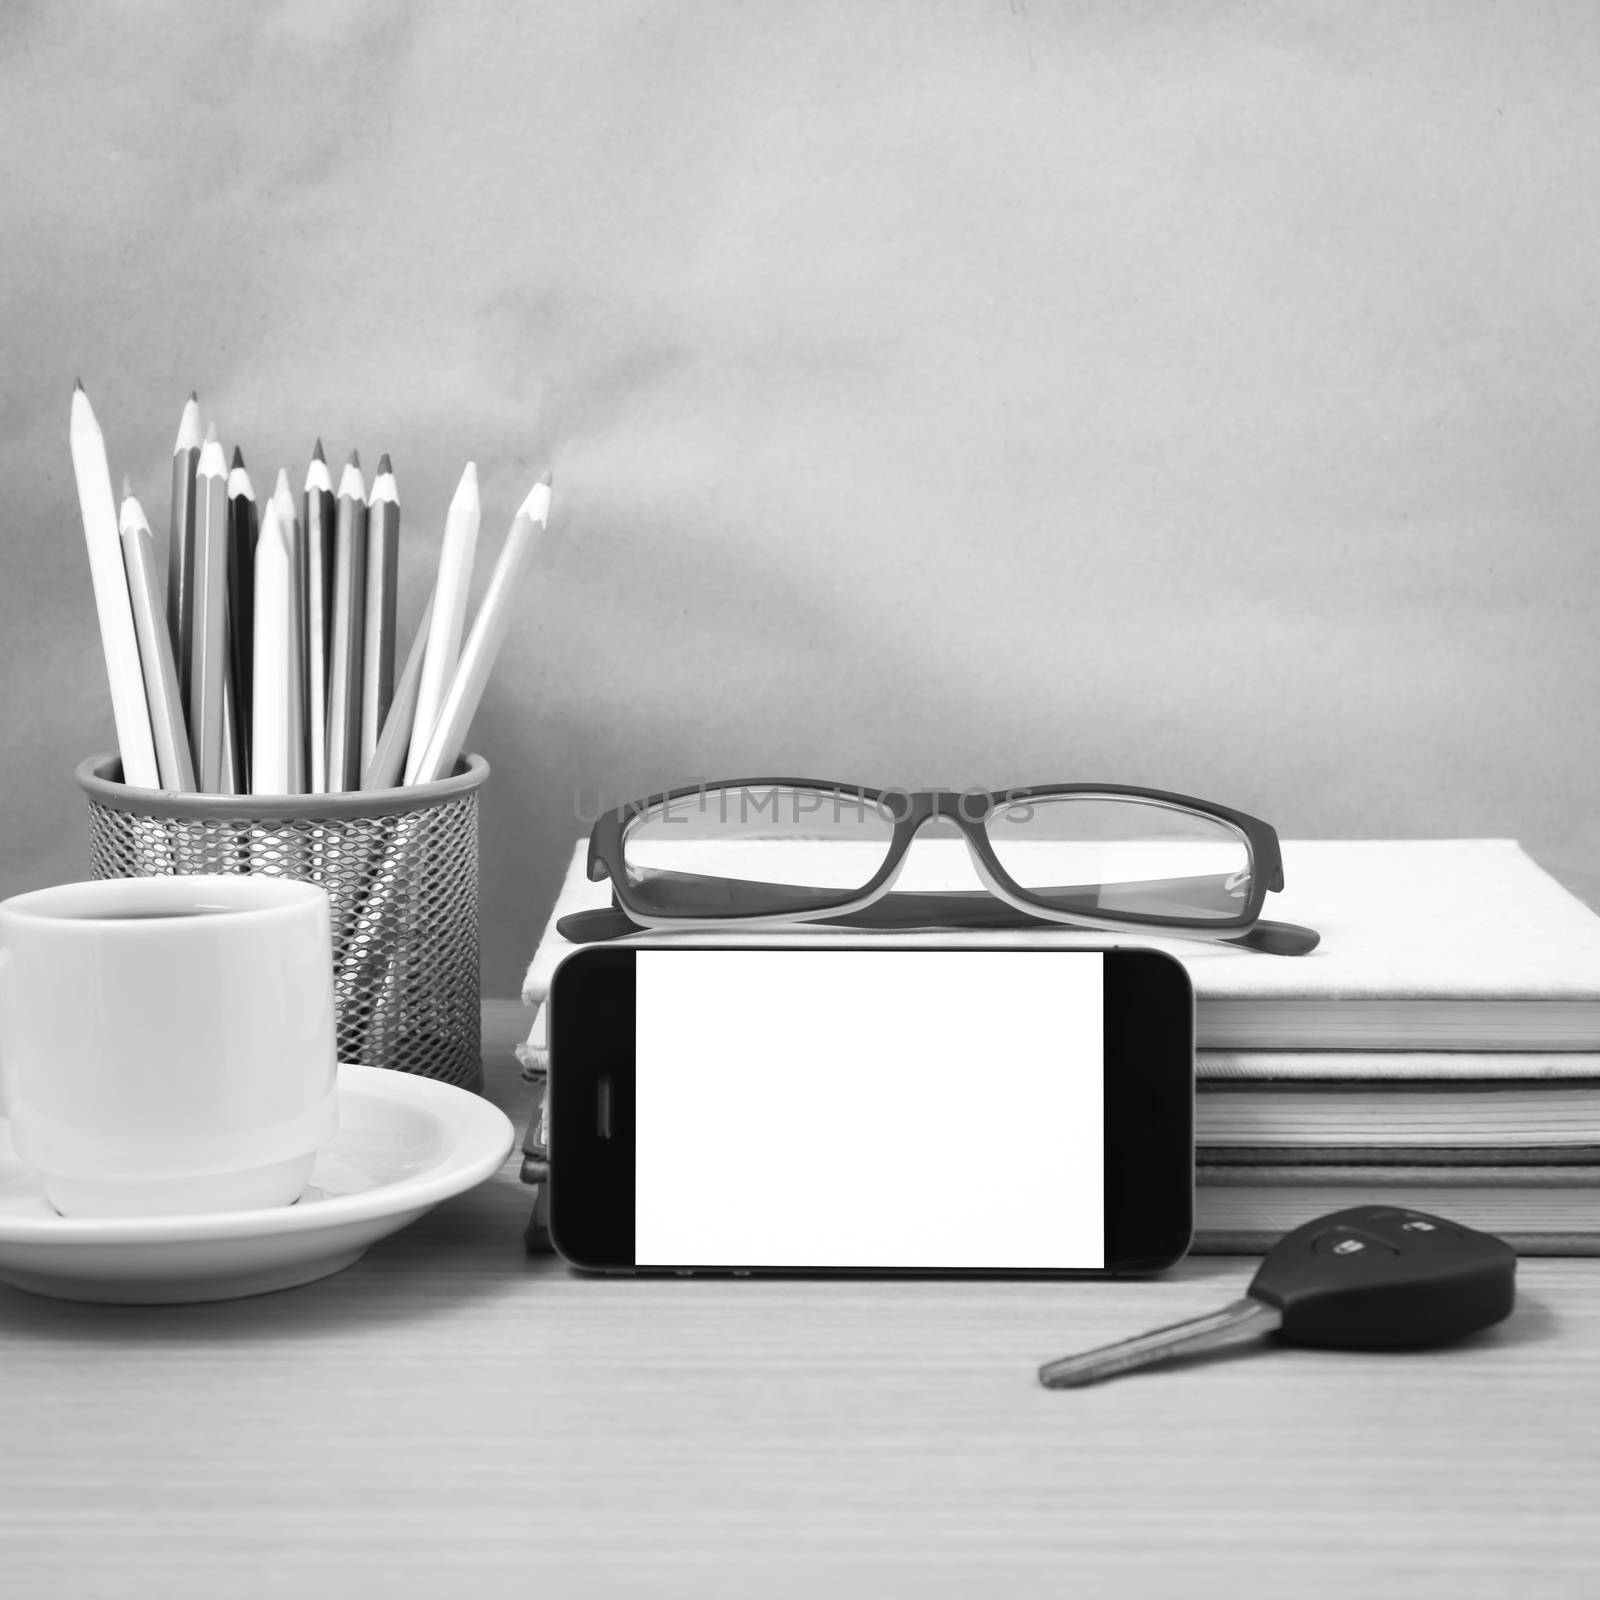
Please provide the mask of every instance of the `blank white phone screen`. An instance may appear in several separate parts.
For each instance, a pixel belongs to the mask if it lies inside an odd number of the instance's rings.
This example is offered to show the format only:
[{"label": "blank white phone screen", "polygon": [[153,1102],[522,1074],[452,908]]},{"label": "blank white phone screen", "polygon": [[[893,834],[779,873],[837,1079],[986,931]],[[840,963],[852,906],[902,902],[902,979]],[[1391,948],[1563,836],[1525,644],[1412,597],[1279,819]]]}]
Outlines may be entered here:
[{"label": "blank white phone screen", "polygon": [[1082,951],[798,950],[639,951],[637,955],[635,1263],[642,1266],[961,1269],[1084,1269],[1104,1266],[1102,954]]}]

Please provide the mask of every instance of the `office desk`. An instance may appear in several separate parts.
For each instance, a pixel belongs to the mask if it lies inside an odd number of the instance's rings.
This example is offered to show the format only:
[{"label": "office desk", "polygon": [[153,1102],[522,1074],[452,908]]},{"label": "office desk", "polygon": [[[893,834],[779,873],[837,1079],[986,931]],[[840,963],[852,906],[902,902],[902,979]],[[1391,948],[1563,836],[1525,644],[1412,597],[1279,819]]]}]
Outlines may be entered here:
[{"label": "office desk", "polygon": [[[1033,1378],[1041,1359],[1223,1304],[1249,1279],[1252,1261],[1200,1258],[1159,1281],[1054,1283],[584,1280],[520,1247],[529,1203],[513,1158],[492,1182],[445,1205],[332,1280],[258,1299],[179,1308],[92,1308],[0,1289],[0,1593],[10,1596],[749,1594],[1385,1594],[1593,1594],[1600,1579],[1600,1261],[1527,1261],[1514,1321],[1456,1348],[1417,1356],[1355,1356],[1276,1349],[1138,1376],[1079,1393],[1046,1393]],[[492,1094],[521,1123],[528,1099],[508,1050],[525,1021],[518,1006],[486,1007],[485,1054]]]}]

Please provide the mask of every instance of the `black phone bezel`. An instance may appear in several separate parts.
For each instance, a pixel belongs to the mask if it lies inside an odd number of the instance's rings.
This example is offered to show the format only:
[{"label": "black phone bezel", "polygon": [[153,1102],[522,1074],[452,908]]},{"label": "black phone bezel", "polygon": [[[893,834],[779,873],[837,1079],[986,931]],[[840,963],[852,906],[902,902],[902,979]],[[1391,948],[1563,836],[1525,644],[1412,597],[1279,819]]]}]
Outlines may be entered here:
[{"label": "black phone bezel", "polygon": [[[586,1271],[660,1274],[865,1275],[1040,1277],[1143,1274],[1163,1270],[1182,1258],[1192,1239],[1194,1001],[1188,973],[1174,957],[1152,949],[1095,947],[1104,957],[1104,1085],[1106,1265],[1099,1269],[986,1269],[814,1268],[638,1266],[633,1262],[635,1197],[633,1084],[635,1039],[634,946],[588,946],[558,966],[549,993],[548,1162],[550,1236],[558,1252],[573,1266]],[[607,1101],[609,1136],[602,1136],[597,1111],[600,1078],[611,1078]],[[670,952],[777,947],[673,944],[655,947]],[[956,947],[997,960],[1008,952],[992,945]],[[904,946],[877,945],[858,948],[902,950]],[[952,1149],[952,1168],[958,1170],[960,1151]]]}]

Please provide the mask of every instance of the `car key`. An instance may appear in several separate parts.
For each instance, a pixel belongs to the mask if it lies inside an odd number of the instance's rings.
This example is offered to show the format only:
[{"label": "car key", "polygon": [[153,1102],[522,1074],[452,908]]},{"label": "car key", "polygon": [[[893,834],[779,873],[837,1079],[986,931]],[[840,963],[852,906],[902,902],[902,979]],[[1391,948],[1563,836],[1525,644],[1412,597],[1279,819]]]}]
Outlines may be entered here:
[{"label": "car key", "polygon": [[1402,1349],[1441,1344],[1489,1326],[1509,1316],[1514,1304],[1515,1251],[1501,1239],[1422,1212],[1378,1205],[1350,1208],[1318,1218],[1290,1232],[1268,1252],[1243,1298],[1218,1311],[1042,1366],[1038,1377],[1047,1388],[1081,1387],[1142,1366],[1271,1333],[1290,1343],[1341,1349]]}]

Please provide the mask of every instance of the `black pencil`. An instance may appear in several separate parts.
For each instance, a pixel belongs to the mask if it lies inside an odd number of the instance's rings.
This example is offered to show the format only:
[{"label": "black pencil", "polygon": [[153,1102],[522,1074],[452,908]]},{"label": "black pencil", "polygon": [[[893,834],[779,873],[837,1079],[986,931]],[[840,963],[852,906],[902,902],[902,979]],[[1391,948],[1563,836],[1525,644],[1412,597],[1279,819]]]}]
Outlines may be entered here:
[{"label": "black pencil", "polygon": [[234,690],[232,728],[237,793],[250,793],[249,767],[253,697],[254,569],[259,526],[254,492],[239,448],[235,447],[228,478],[228,628],[230,672]]}]

